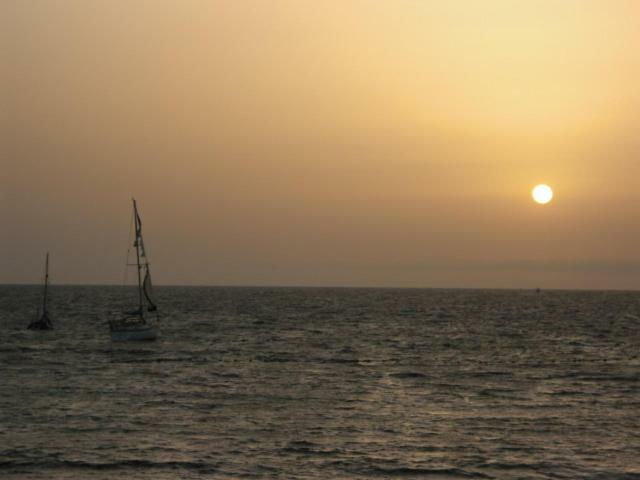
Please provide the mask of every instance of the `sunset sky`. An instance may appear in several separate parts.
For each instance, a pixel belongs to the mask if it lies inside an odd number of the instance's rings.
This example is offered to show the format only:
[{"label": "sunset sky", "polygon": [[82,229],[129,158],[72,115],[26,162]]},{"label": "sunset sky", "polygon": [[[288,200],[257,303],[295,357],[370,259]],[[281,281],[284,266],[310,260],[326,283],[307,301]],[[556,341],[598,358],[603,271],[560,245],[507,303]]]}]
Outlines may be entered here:
[{"label": "sunset sky", "polygon": [[[39,283],[46,250],[50,250],[53,283],[122,283],[132,196],[138,199],[148,251],[157,284],[573,288],[640,288],[640,4],[635,0],[325,0],[319,1],[5,0],[0,3],[0,283]],[[530,191],[538,182],[551,185],[556,195],[550,205],[536,205]]]}]

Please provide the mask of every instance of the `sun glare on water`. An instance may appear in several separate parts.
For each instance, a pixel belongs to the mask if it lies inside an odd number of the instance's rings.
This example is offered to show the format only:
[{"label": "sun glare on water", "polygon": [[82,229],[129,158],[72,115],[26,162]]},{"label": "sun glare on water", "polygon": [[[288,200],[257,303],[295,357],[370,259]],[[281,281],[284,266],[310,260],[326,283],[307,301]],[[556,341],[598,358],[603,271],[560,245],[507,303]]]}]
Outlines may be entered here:
[{"label": "sun glare on water", "polygon": [[532,196],[535,202],[539,204],[547,204],[552,200],[553,196],[553,191],[549,185],[541,184],[534,187],[532,191]]}]

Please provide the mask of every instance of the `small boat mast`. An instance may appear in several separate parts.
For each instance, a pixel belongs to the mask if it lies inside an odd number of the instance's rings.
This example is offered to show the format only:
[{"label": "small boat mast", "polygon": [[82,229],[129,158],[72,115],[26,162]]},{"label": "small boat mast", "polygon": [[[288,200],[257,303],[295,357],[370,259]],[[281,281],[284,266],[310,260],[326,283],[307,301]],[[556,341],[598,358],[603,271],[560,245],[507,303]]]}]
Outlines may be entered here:
[{"label": "small boat mast", "polygon": [[48,296],[49,270],[49,252],[46,253],[45,268],[45,274],[43,292],[42,314],[40,316],[40,311],[36,314],[36,318],[29,324],[28,329],[37,330],[45,330],[52,329],[53,326],[48,314],[47,304]]}]

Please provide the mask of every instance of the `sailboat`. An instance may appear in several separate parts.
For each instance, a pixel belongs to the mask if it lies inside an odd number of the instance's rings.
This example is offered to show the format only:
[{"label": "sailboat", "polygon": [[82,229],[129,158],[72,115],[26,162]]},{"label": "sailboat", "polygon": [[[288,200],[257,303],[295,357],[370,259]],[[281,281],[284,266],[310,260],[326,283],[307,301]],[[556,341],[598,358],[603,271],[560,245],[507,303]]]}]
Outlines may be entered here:
[{"label": "sailboat", "polygon": [[47,306],[49,275],[49,252],[46,253],[45,272],[43,296],[42,313],[39,308],[36,316],[27,328],[34,330],[48,330],[54,328],[48,312]]},{"label": "sailboat", "polygon": [[[131,341],[156,340],[158,333],[158,323],[159,319],[158,310],[152,295],[152,287],[150,269],[150,265],[147,258],[142,235],[142,224],[135,199],[133,199],[133,219],[135,226],[135,239],[133,244],[136,254],[136,263],[132,265],[137,268],[138,309],[125,312],[109,322],[112,341]],[[127,257],[127,266],[129,266]]]}]

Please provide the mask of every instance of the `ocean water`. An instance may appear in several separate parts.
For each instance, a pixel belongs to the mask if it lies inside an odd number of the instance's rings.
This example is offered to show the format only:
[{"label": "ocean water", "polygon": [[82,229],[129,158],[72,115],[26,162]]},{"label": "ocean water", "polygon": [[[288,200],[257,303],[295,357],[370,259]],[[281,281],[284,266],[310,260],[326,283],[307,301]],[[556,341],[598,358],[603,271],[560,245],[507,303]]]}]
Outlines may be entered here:
[{"label": "ocean water", "polygon": [[180,479],[381,479],[392,478],[473,479],[639,479],[640,467],[640,293],[605,292],[348,289],[241,288],[160,288],[156,291],[163,314],[159,342],[111,344],[107,326],[108,312],[120,309],[122,288],[53,286],[51,310],[55,331],[26,331],[39,300],[39,287],[0,286],[0,477],[11,479]]}]

